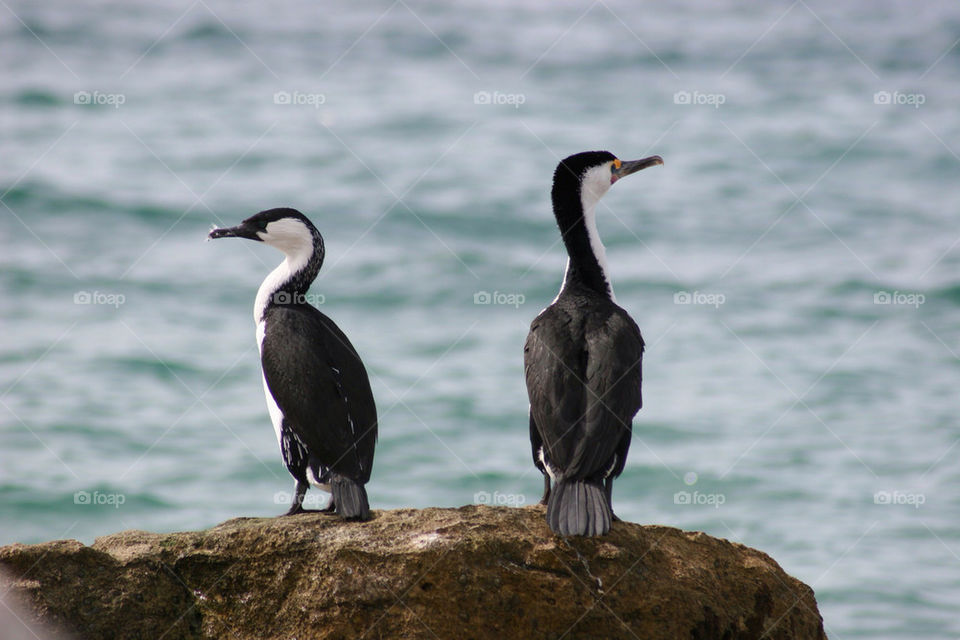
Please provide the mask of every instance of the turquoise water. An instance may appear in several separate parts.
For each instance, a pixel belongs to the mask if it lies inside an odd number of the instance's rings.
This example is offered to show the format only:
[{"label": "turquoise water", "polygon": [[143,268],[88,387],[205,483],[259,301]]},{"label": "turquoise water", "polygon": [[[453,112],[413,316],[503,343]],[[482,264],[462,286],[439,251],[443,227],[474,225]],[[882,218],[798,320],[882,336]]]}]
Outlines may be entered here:
[{"label": "turquoise water", "polygon": [[[659,153],[667,163],[615,185],[598,212],[618,300],[637,319],[647,341],[644,399],[628,464],[614,497],[624,519],[701,530],[762,549],[815,589],[831,638],[956,638],[960,632],[960,520],[957,395],[960,379],[960,190],[960,6],[867,2],[590,4],[344,3],[34,3],[17,0],[1,10],[0,169],[0,543],[93,537],[129,527],[161,531],[206,527],[231,517],[276,515],[292,482],[282,466],[264,404],[251,313],[256,287],[280,255],[249,242],[202,243],[211,224],[232,224],[264,207],[294,206],[309,214],[327,238],[327,263],[311,292],[350,336],[368,365],[381,416],[381,434],[370,492],[373,507],[535,502],[542,484],[528,451],[522,347],[529,321],[557,294],[565,258],[548,204],[549,180],[557,159],[575,151],[604,147],[626,159]],[[482,291],[514,304],[473,304]]]}]

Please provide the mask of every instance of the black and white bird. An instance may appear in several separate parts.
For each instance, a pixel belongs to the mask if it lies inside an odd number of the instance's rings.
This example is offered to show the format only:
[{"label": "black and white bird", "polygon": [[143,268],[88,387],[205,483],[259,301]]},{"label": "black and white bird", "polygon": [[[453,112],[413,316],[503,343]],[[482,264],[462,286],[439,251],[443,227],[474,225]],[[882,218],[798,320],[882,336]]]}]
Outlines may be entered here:
[{"label": "black and white bird", "polygon": [[534,463],[545,476],[546,519],[552,531],[561,535],[601,535],[608,532],[614,517],[611,504],[613,479],[622,473],[631,441],[633,418],[641,407],[642,361],[644,342],[637,324],[616,302],[596,224],[596,204],[615,181],[642,169],[664,163],[658,155],[634,161],[622,161],[604,150],[574,154],[560,162],[553,177],[552,206],[568,255],[565,277],[558,297],[533,320],[524,348],[525,377],[530,405],[530,436]]},{"label": "black and white bird", "polygon": [[302,213],[289,207],[263,211],[230,228],[214,228],[207,238],[237,237],[263,242],[285,253],[285,260],[265,278],[256,295],[254,314],[267,405],[285,465],[296,481],[295,494],[287,515],[301,513],[304,496],[311,483],[331,493],[331,499],[326,511],[334,511],[345,519],[369,520],[370,512],[365,486],[371,475],[377,432],[377,412],[366,369],[352,344],[334,322],[306,301],[306,294],[323,263],[325,252],[322,235]]}]

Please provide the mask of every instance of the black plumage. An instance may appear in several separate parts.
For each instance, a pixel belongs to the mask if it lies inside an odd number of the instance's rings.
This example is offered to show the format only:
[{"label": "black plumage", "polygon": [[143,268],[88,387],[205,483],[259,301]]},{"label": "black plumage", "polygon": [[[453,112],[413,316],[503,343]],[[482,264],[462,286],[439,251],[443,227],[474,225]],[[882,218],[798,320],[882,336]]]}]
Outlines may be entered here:
[{"label": "black plumage", "polygon": [[[365,517],[369,515],[369,507],[363,486],[370,480],[377,432],[377,416],[374,400],[366,371],[358,354],[343,332],[326,316],[309,304],[269,305],[265,314],[266,330],[262,345],[261,362],[268,389],[283,414],[283,426],[294,434],[320,472],[314,471],[314,476],[330,484],[334,506],[344,517]],[[297,473],[298,493],[306,490],[307,484]],[[302,460],[293,459],[294,469],[307,471]]]},{"label": "black plumage", "polygon": [[305,295],[323,263],[324,249],[322,236],[303,214],[293,209],[274,209],[259,213],[233,228],[212,230],[209,238],[240,237],[262,241],[284,251],[286,259],[261,285],[255,308],[263,375],[269,402],[274,401],[277,412],[271,412],[285,465],[296,480],[295,495],[288,514],[303,512],[302,503],[311,478],[317,484],[330,486],[331,509],[346,519],[369,519],[370,513],[365,485],[370,479],[378,428],[376,408],[367,373],[362,361],[347,337],[331,319],[307,302]]},{"label": "black plumage", "polygon": [[631,441],[633,417],[642,406],[641,386],[644,343],[639,328],[627,312],[615,303],[604,265],[603,250],[596,235],[593,207],[612,182],[639,169],[663,162],[658,156],[624,164],[607,152],[587,152],[564,159],[555,172],[552,198],[554,211],[570,259],[559,297],[533,320],[524,349],[525,376],[530,404],[530,436],[534,463],[544,474],[548,524],[553,531],[562,535],[601,535],[608,531],[614,518],[611,506],[613,480],[623,471]]}]

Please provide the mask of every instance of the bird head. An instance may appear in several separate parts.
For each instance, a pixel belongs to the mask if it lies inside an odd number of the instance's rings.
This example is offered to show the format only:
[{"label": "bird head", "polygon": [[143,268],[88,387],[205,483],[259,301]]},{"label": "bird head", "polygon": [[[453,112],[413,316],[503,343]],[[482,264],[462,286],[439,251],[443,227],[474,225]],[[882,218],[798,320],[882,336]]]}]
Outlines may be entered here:
[{"label": "bird head", "polygon": [[607,151],[588,151],[572,155],[559,162],[554,175],[554,193],[571,191],[575,188],[580,195],[585,209],[595,205],[616,181],[631,174],[651,166],[664,164],[662,158],[656,155],[638,160],[623,161]]},{"label": "bird head", "polygon": [[211,229],[207,239],[216,239],[228,237],[244,238],[262,242],[278,249],[289,255],[312,250],[319,233],[311,222],[300,212],[291,208],[276,208],[260,212],[244,220],[237,226]]}]

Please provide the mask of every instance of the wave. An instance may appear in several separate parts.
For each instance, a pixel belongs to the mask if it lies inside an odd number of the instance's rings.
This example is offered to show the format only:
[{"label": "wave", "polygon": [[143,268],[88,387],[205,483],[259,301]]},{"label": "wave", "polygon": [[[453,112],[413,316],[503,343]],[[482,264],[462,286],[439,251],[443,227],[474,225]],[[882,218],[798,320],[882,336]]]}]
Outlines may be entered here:
[{"label": "wave", "polygon": [[0,486],[0,497],[5,505],[13,511],[25,514],[38,514],[43,512],[72,513],[76,515],[91,515],[91,510],[114,509],[119,504],[125,511],[134,510],[150,510],[174,507],[170,503],[151,492],[131,492],[120,487],[101,484],[72,491],[68,489],[59,492],[41,491],[32,486],[24,484],[8,483]]},{"label": "wave", "polygon": [[219,22],[215,21],[210,21],[194,25],[179,35],[178,40],[185,41],[192,41],[215,40],[220,41],[229,39],[235,41],[237,38],[232,31]]},{"label": "wave", "polygon": [[67,99],[67,93],[57,93],[41,88],[24,88],[12,95],[12,102],[18,106],[35,107],[58,106],[73,103]]},{"label": "wave", "polygon": [[48,215],[52,217],[69,216],[80,214],[122,215],[129,218],[152,222],[165,222],[178,219],[183,215],[183,208],[165,206],[149,203],[132,203],[119,199],[109,199],[97,194],[75,191],[65,191],[46,181],[34,180],[27,180],[12,186],[0,185],[0,193],[6,193],[3,199],[4,203],[16,212],[28,211],[32,218]]}]

